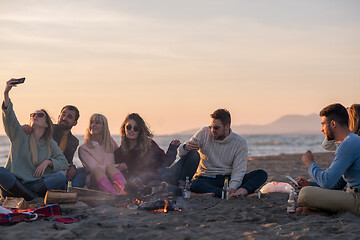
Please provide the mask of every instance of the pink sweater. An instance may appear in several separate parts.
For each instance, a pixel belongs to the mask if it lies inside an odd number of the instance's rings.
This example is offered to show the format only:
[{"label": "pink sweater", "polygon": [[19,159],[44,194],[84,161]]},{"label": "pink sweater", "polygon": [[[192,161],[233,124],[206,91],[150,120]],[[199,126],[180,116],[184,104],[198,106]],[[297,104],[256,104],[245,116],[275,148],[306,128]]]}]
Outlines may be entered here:
[{"label": "pink sweater", "polygon": [[[112,152],[106,152],[104,147],[103,145],[99,145],[97,142],[93,142],[94,148],[90,148],[84,144],[80,146],[78,151],[80,160],[87,171],[89,173],[90,173],[97,167],[104,169],[105,169],[107,165],[113,165],[115,164],[114,153]],[[112,139],[115,149],[119,147],[117,143]]]}]

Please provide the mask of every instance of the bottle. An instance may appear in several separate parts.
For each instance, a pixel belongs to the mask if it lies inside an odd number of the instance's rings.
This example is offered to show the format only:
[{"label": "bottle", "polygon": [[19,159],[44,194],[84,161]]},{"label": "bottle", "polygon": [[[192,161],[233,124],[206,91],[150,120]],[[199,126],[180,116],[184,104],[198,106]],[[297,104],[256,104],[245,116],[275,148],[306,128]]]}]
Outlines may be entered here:
[{"label": "bottle", "polygon": [[67,183],[67,192],[71,192],[72,187],[72,183],[73,182],[69,181]]},{"label": "bottle", "polygon": [[294,200],[295,194],[294,189],[291,189],[289,195],[288,203],[287,208],[287,214],[294,214],[295,212],[295,198]]},{"label": "bottle", "polygon": [[228,200],[229,198],[229,185],[228,178],[225,178],[224,185],[222,191],[222,199],[224,199]]},{"label": "bottle", "polygon": [[185,186],[183,192],[183,197],[187,199],[190,198],[190,183],[188,175],[186,178]]}]

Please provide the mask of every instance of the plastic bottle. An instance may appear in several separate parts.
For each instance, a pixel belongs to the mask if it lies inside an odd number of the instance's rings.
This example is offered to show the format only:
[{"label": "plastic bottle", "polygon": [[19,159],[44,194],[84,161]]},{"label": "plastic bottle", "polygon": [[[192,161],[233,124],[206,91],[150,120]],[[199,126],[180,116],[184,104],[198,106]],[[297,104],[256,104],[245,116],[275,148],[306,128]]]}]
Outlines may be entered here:
[{"label": "plastic bottle", "polygon": [[295,193],[293,189],[291,189],[289,195],[288,203],[287,208],[287,214],[294,214],[295,212],[295,201],[294,196],[295,198]]},{"label": "plastic bottle", "polygon": [[190,183],[188,175],[186,178],[185,186],[183,192],[183,197],[187,199],[190,198]]},{"label": "plastic bottle", "polygon": [[222,199],[224,199],[228,200],[229,198],[229,185],[228,178],[225,178],[224,185],[222,191]]}]

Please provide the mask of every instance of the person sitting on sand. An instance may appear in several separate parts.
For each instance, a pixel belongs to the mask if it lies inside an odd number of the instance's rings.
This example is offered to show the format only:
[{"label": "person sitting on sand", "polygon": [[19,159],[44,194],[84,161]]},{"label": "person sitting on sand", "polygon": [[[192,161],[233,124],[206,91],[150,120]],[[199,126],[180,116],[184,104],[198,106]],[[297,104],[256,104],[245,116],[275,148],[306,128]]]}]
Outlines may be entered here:
[{"label": "person sitting on sand", "polygon": [[[225,178],[229,178],[229,195],[232,196],[246,195],[254,193],[256,189],[265,183],[267,179],[267,173],[263,170],[256,170],[246,174],[248,151],[247,143],[245,139],[232,131],[230,127],[231,121],[230,113],[225,109],[219,109],[210,115],[212,119],[210,127],[205,127],[198,131],[190,140],[179,147],[179,156],[183,157],[191,152],[198,151],[200,155],[200,161],[198,167],[191,185],[191,191],[198,193],[214,193],[217,197],[221,197],[223,187]],[[197,154],[192,154],[187,160],[194,161],[190,158],[196,157]]]},{"label": "person sitting on sand", "polygon": [[84,137],[84,144],[80,146],[78,151],[79,157],[85,169],[89,174],[87,178],[87,186],[91,188],[97,188],[104,192],[110,193],[116,195],[124,194],[123,190],[126,182],[122,174],[115,163],[114,156],[114,151],[118,146],[114,139],[111,137],[108,125],[108,122],[105,116],[101,114],[94,114],[90,117],[89,124]]},{"label": "person sitting on sand", "polygon": [[[349,117],[349,127],[350,131],[360,136],[360,104],[353,104],[348,108],[347,109]],[[338,141],[333,140],[329,140],[325,137],[324,142],[323,140],[322,146],[325,150],[334,151],[336,150],[339,145]],[[307,180],[304,178],[300,178],[299,177],[298,182],[300,186],[319,186],[315,181],[311,180]],[[341,177],[337,183],[336,183],[332,189],[338,190],[342,190],[346,185],[346,181]]]},{"label": "person sitting on sand", "polygon": [[[349,119],[348,113],[345,107],[340,104],[333,104],[322,109],[320,113],[322,126],[321,130],[328,140],[336,140],[339,144],[335,154],[334,160],[327,170],[323,170],[318,167],[310,150],[302,155],[302,161],[306,166],[311,177],[318,183],[321,188],[310,186],[303,187],[300,191],[298,199],[299,208],[296,211],[300,213],[312,213],[320,211],[334,212],[343,211],[349,211],[354,213],[360,215],[360,136],[350,131],[348,123]],[[347,186],[346,191],[341,191],[332,189],[341,177],[346,181]]]},{"label": "person sitting on sand", "polygon": [[51,138],[52,134],[52,122],[50,117],[46,111],[42,109],[30,114],[30,125],[33,129],[31,134],[27,134],[23,131],[22,127],[18,121],[13,109],[13,105],[9,97],[9,92],[17,83],[17,79],[12,79],[7,81],[4,93],[4,100],[2,106],[2,110],[3,122],[6,134],[11,142],[10,152],[5,167],[0,167],[0,184],[2,197],[10,196],[15,197],[22,197],[28,201],[33,199],[38,196],[43,197],[48,189],[64,189],[66,181],[66,176],[64,171],[69,167],[65,157],[55,141]]},{"label": "person sitting on sand", "polygon": [[[55,141],[59,146],[65,156],[67,160],[70,168],[66,171],[67,181],[72,181],[72,187],[85,187],[86,172],[83,167],[77,169],[73,162],[73,158],[77,148],[79,144],[79,141],[71,132],[72,127],[76,126],[80,115],[78,110],[75,106],[71,105],[65,105],[62,109],[58,118],[58,123],[53,125],[53,132],[52,136]],[[25,124],[23,127],[24,131],[29,134],[31,133],[32,129],[29,125]]]},{"label": "person sitting on sand", "polygon": [[134,178],[138,178],[145,184],[151,184],[151,182],[161,182],[161,173],[169,166],[173,163],[176,158],[178,145],[180,145],[180,141],[176,139],[171,142],[166,153],[162,150],[152,138],[153,134],[145,122],[138,113],[132,113],[127,115],[120,128],[121,144],[119,148],[115,150],[115,160],[127,180]]}]

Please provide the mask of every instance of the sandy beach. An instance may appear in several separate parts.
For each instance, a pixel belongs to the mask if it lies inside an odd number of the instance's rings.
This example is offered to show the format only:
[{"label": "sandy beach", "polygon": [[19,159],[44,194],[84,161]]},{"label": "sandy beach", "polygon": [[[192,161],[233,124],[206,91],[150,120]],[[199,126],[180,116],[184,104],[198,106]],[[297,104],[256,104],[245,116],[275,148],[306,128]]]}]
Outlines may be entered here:
[{"label": "sandy beach", "polygon": [[[115,204],[103,204],[85,209],[63,208],[64,215],[80,219],[77,223],[67,224],[43,220],[6,226],[0,226],[1,232],[0,239],[148,239],[294,239],[357,239],[360,234],[360,217],[350,213],[339,213],[331,216],[297,215],[287,215],[286,210],[288,194],[278,193],[262,194],[260,199],[255,197],[235,198],[224,200],[210,196],[202,197],[193,197],[189,199],[177,198],[177,205],[182,207],[182,211],[170,211],[166,213],[154,213],[149,211],[125,208],[126,200],[120,200]],[[248,162],[248,171],[261,168],[267,171],[269,175],[268,182],[275,181],[287,182],[285,177],[289,175],[295,178],[302,176],[308,178],[308,174],[301,160],[301,154],[285,155],[250,158]],[[315,153],[315,160],[322,168],[326,168],[332,161],[333,153]]]}]

